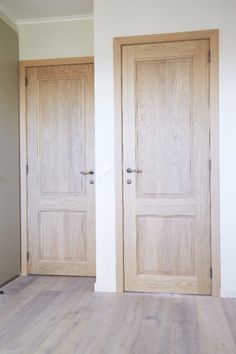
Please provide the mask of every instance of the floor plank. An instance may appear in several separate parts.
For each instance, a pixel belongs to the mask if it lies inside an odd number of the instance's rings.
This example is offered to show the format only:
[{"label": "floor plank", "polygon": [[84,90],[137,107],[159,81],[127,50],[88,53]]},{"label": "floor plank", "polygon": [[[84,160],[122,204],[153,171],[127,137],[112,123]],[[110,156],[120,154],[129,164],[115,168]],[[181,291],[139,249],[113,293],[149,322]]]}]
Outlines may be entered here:
[{"label": "floor plank", "polygon": [[19,277],[4,287],[4,295],[0,295],[0,354],[46,354],[50,353],[61,354],[227,354],[236,354],[236,300],[197,296],[184,296],[164,294],[122,293],[93,293],[94,279],[88,278],[37,276]]}]

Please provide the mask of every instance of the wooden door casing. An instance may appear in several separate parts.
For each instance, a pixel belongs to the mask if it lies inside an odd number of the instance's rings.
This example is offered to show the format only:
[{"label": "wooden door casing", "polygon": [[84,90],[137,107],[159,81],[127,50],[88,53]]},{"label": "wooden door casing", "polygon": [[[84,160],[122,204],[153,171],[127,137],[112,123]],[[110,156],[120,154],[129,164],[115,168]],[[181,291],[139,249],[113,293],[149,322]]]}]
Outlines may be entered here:
[{"label": "wooden door casing", "polygon": [[27,91],[27,142],[29,173],[28,178],[28,239],[29,261],[29,273],[91,276],[95,276],[95,212],[94,208],[95,194],[95,185],[88,182],[94,180],[94,176],[83,176],[80,171],[94,170],[94,93],[93,64],[78,64],[27,68],[27,75],[28,84]]},{"label": "wooden door casing", "polygon": [[[122,50],[123,127],[124,209],[124,243],[125,291],[153,291],[200,294],[211,294],[211,281],[210,277],[211,259],[210,212],[210,174],[209,170],[210,148],[209,89],[209,40],[190,40],[175,42],[124,46]],[[143,173],[133,174],[127,173],[127,168],[139,168]],[[128,178],[133,183],[127,184]]]}]

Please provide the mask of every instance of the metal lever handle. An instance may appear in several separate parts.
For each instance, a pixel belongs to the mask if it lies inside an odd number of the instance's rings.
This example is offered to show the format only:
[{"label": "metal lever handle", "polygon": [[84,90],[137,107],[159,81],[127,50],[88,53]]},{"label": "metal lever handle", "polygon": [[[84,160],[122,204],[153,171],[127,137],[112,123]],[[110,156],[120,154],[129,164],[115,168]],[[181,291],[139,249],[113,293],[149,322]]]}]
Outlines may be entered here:
[{"label": "metal lever handle", "polygon": [[94,171],[90,170],[91,171],[81,171],[80,173],[83,175],[94,175]]},{"label": "metal lever handle", "polygon": [[135,169],[127,168],[127,173],[142,173],[142,170],[138,169]]}]

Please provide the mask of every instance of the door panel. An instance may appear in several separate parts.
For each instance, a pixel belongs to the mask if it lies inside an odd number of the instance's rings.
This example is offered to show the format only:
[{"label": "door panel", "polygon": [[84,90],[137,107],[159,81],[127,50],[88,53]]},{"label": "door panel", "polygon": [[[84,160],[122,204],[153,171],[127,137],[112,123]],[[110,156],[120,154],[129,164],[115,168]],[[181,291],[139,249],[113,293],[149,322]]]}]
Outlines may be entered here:
[{"label": "door panel", "polygon": [[[76,80],[49,80],[39,81],[39,85],[38,89],[39,95],[39,155],[40,187],[41,193],[82,193],[82,177],[80,171],[85,169],[84,163],[85,147],[85,116],[83,109],[82,102],[84,102],[84,79],[78,79]],[[42,167],[47,166],[47,169]],[[77,99],[80,97],[81,101]]]},{"label": "door panel", "polygon": [[[181,293],[211,294],[210,263],[210,191],[209,160],[210,156],[209,125],[209,67],[208,58],[209,44],[208,40],[178,42],[124,46],[123,51],[122,76],[123,86],[124,203],[124,245],[125,267],[125,289],[129,291],[161,291]],[[126,168],[139,169],[135,172],[128,173]]]},{"label": "door panel", "polygon": [[47,212],[45,211],[40,213],[40,220],[39,224],[40,228],[40,259],[46,261],[63,260],[61,261],[68,260],[86,261],[86,236],[85,232],[86,216],[86,212],[57,212],[53,211]]},{"label": "door panel", "polygon": [[[193,81],[193,61],[191,58],[177,59],[167,60],[163,59],[159,60],[141,61],[136,63],[136,88],[137,96],[136,100],[137,108],[137,164],[142,166],[143,173],[138,180],[138,187],[139,197],[144,197],[174,195],[182,195],[191,194],[192,190],[192,177],[191,173],[192,149],[193,118],[190,113],[191,96]],[[145,138],[150,135],[150,139]]]},{"label": "door panel", "polygon": [[30,256],[29,273],[95,276],[95,214],[94,210],[95,194],[94,185],[88,182],[94,179],[94,175],[82,175],[80,172],[94,170],[94,123],[93,68],[92,64],[71,65],[33,68],[28,69],[27,108],[28,143],[28,160],[29,166],[28,189],[29,249]]},{"label": "door panel", "polygon": [[155,274],[178,275],[194,275],[195,271],[195,259],[194,230],[194,219],[190,216],[169,217],[149,216],[145,217],[141,216],[137,218],[137,228],[138,260],[138,274]]}]

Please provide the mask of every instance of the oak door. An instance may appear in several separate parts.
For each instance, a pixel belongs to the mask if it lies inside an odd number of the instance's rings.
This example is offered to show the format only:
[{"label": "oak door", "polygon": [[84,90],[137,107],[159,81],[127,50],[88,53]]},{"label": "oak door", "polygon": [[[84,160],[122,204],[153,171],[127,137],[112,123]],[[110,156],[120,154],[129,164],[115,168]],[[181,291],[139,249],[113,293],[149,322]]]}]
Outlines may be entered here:
[{"label": "oak door", "polygon": [[209,161],[210,157],[209,94],[209,64],[208,60],[209,46],[208,40],[189,41],[136,45],[123,47],[122,79],[123,95],[123,150],[124,172],[124,241],[125,287],[126,291],[149,291],[200,294],[211,294],[210,270],[211,266],[210,251],[210,180]]},{"label": "oak door", "polygon": [[95,210],[94,159],[94,93],[93,64],[78,64],[70,65],[39,67],[29,68],[27,72],[28,85],[27,90],[27,133],[28,155],[28,233],[29,255],[29,273],[44,274],[95,276]]}]

